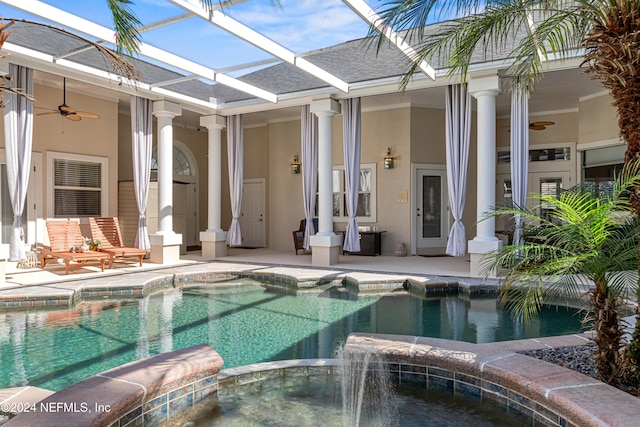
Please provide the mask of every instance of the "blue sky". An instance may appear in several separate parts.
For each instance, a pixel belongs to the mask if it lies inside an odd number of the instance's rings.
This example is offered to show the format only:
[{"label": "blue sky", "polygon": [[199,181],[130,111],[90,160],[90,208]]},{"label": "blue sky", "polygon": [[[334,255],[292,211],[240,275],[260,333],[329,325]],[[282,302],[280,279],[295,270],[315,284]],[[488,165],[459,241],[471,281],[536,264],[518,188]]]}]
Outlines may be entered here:
[{"label": "blue sky", "polygon": [[[369,27],[340,0],[281,0],[282,8],[274,8],[269,0],[250,0],[224,10],[232,17],[298,54],[366,36]],[[147,43],[184,57],[198,63],[217,69],[269,58],[270,55],[198,18],[192,18],[185,21],[145,33],[142,39]],[[105,26],[112,27],[105,0],[44,0],[44,2]],[[166,18],[184,13],[182,9],[165,0],[134,0],[133,10],[144,24],[150,24]],[[29,15],[0,3],[0,16],[44,20]],[[370,6],[375,8],[381,0],[367,0]]]}]

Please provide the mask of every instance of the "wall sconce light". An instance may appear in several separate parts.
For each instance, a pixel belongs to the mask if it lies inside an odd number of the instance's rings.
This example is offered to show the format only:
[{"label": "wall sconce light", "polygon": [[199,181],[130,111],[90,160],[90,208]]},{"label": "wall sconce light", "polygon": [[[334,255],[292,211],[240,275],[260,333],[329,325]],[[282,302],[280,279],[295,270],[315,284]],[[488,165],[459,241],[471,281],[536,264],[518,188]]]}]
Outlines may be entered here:
[{"label": "wall sconce light", "polygon": [[388,148],[387,151],[387,153],[384,158],[384,168],[386,169],[390,169],[394,168],[394,158],[391,154],[390,148]]},{"label": "wall sconce light", "polygon": [[301,170],[301,164],[299,161],[298,155],[294,155],[293,160],[291,164],[291,173],[294,174],[300,174]]}]

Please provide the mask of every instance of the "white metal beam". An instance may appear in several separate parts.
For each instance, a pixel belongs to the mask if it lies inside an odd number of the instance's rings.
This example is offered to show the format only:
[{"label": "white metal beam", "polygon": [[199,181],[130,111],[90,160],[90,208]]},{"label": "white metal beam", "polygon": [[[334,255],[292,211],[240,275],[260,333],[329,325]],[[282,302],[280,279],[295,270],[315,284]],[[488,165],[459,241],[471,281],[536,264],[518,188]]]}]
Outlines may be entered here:
[{"label": "white metal beam", "polygon": [[435,71],[425,60],[420,60],[416,51],[396,32],[389,26],[385,22],[364,0],[342,0],[346,4],[364,20],[370,24],[379,32],[384,36],[399,50],[413,62],[418,63],[418,67],[431,79],[435,79]]},{"label": "white metal beam", "polygon": [[302,58],[296,56],[295,53],[282,46],[218,10],[208,10],[200,4],[184,0],[169,0],[170,2],[219,27],[276,57],[280,58],[285,61],[318,78],[346,93],[349,91],[349,84],[321,68]]},{"label": "white metal beam", "polygon": [[[120,76],[115,75],[108,72],[73,62],[65,59],[57,60],[52,55],[46,54],[22,47],[9,42],[5,42],[2,51],[11,53],[25,58],[28,62],[30,66],[51,73],[69,73],[66,75],[78,75],[78,77],[73,77],[80,79],[82,75],[88,82],[100,86],[113,89],[113,84],[108,83],[114,80],[125,83],[119,86],[118,91],[138,95],[142,92],[161,95],[174,100],[182,101],[192,106],[196,106],[203,112],[210,111],[217,108],[216,104],[176,92],[159,87],[154,87],[145,83],[128,81]],[[157,99],[152,94],[151,99]]]},{"label": "white metal beam", "polygon": [[[150,58],[171,66],[236,89],[275,103],[278,99],[277,95],[229,76],[216,72],[209,68],[144,43],[140,43],[139,53]],[[51,6],[38,0],[0,0],[1,2],[13,7],[54,22],[104,41],[115,44],[116,35],[113,30]]]}]

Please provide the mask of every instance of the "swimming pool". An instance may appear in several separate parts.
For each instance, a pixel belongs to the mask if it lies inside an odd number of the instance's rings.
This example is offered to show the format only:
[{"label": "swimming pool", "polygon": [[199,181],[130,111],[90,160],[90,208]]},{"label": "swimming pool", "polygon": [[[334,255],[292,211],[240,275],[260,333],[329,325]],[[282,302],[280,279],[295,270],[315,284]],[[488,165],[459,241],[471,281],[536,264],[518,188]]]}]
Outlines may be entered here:
[{"label": "swimming pool", "polygon": [[318,288],[302,295],[294,295],[281,288],[264,285],[247,278],[225,284],[191,286],[159,292],[139,299],[86,302],[67,310],[43,310],[0,313],[0,388],[29,385],[58,390],[87,377],[130,361],[200,343],[208,343],[224,358],[226,368],[267,361],[305,358],[332,357],[334,349],[352,332],[401,334],[445,338],[477,343],[567,334],[580,331],[580,316],[575,316],[576,310],[548,309],[526,329],[511,320],[508,314],[496,308],[495,297],[470,297],[466,295],[450,295],[421,298],[402,292],[358,296],[340,287]]}]

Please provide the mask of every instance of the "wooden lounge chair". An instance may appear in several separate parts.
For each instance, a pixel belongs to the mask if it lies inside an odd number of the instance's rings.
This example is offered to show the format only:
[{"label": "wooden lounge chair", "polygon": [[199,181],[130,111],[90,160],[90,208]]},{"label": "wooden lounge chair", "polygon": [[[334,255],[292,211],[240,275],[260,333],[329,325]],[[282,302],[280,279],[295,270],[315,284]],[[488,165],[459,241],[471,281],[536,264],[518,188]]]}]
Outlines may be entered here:
[{"label": "wooden lounge chair", "polygon": [[133,248],[124,246],[118,220],[116,217],[92,217],[90,220],[90,226],[92,235],[92,239],[100,241],[99,251],[109,255],[109,267],[111,267],[114,259],[125,259],[138,258],[140,267],[142,265],[144,256],[148,253],[143,249]]},{"label": "wooden lounge chair", "polygon": [[44,268],[48,259],[60,259],[64,261],[65,265],[65,274],[68,274],[70,263],[73,262],[83,265],[91,263],[99,263],[103,272],[105,261],[109,259],[109,255],[93,251],[82,252],[82,247],[84,243],[83,237],[78,222],[70,220],[46,220],[46,226],[50,242],[50,248],[38,248],[42,255],[41,262],[41,267]]},{"label": "wooden lounge chair", "polygon": [[[305,253],[304,246],[304,235],[306,224],[306,219],[300,220],[299,229],[292,232],[294,245],[294,249],[297,256],[299,250],[303,250],[303,253]],[[316,233],[318,229],[318,218],[314,218],[312,219]]]}]

